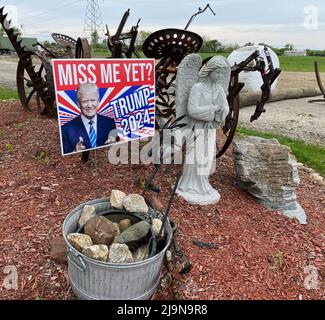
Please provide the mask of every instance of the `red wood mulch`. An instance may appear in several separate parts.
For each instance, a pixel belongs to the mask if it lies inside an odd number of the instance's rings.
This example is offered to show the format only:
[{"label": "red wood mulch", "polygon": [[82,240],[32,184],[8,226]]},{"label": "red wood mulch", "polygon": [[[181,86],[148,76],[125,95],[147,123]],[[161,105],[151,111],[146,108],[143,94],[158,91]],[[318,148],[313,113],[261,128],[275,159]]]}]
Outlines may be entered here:
[{"label": "red wood mulch", "polygon": [[[306,227],[260,205],[247,193],[240,190],[236,184],[232,160],[229,154],[219,160],[217,172],[211,178],[211,184],[221,191],[222,198],[219,204],[205,207],[193,206],[179,198],[175,200],[171,214],[172,219],[179,224],[180,243],[193,265],[191,272],[177,277],[180,284],[179,290],[184,299],[325,299],[325,190],[308,179],[307,173],[301,172],[301,183],[297,191],[298,200],[307,213],[309,222]],[[104,149],[98,152],[98,186],[94,165],[81,163],[80,156],[61,157],[57,120],[24,113],[18,102],[2,102],[0,106],[1,111],[0,128],[0,168],[1,172],[0,185],[0,299],[74,299],[68,280],[67,267],[51,261],[49,241],[61,235],[61,229],[65,216],[80,203],[99,197],[108,196],[113,188],[129,193],[140,193],[139,180],[146,178],[151,170],[151,166],[109,165]],[[176,176],[176,170],[165,166],[156,180],[162,188],[161,200],[167,205],[172,178]],[[3,270],[6,265],[15,265],[18,270],[18,290],[6,290],[2,284],[5,276]],[[318,289],[308,290],[304,288],[304,267],[314,265],[318,271]],[[218,244],[218,249],[202,249],[192,244],[193,239]],[[46,153],[47,161],[34,158],[41,151]],[[156,299],[171,299],[170,294],[159,294]],[[8,151],[7,143],[13,145],[13,152]]]}]

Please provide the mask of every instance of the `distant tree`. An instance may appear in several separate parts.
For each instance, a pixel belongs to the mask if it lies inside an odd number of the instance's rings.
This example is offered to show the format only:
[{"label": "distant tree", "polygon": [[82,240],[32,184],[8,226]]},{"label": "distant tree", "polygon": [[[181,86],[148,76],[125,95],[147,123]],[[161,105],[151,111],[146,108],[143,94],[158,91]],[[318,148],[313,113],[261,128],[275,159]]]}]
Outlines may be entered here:
[{"label": "distant tree", "polygon": [[254,43],[250,42],[249,42],[245,44],[243,45],[245,46],[254,46]]},{"label": "distant tree", "polygon": [[286,44],[283,48],[285,50],[291,50],[289,51],[295,50],[295,46],[291,43]]},{"label": "distant tree", "polygon": [[222,47],[222,43],[217,40],[216,39],[212,40],[209,38],[205,36],[203,36],[203,41],[202,48],[201,46],[200,52],[209,53],[213,53],[220,52],[220,51]]},{"label": "distant tree", "polygon": [[92,32],[91,37],[91,42],[92,46],[96,47],[98,44],[99,40],[99,36],[97,30],[96,30]]},{"label": "distant tree", "polygon": [[307,49],[306,51],[308,56],[325,56],[325,50],[313,50]]},{"label": "distant tree", "polygon": [[221,51],[221,52],[230,53],[235,50],[241,47],[239,45],[235,43],[236,44],[223,45]]},{"label": "distant tree", "polygon": [[[22,35],[22,31],[18,28],[17,27],[13,27],[15,33],[19,35],[17,36],[21,36]],[[0,36],[5,36],[5,32],[2,26],[0,26]]]},{"label": "distant tree", "polygon": [[149,36],[152,32],[146,31],[140,31],[138,34],[136,41],[135,46],[138,51],[142,51],[143,45],[145,41]]},{"label": "distant tree", "polygon": [[259,43],[258,44],[258,45],[262,46],[273,47],[271,45],[261,42]]},{"label": "distant tree", "polygon": [[50,41],[45,41],[41,44],[44,45],[46,48],[51,47],[51,45]]}]

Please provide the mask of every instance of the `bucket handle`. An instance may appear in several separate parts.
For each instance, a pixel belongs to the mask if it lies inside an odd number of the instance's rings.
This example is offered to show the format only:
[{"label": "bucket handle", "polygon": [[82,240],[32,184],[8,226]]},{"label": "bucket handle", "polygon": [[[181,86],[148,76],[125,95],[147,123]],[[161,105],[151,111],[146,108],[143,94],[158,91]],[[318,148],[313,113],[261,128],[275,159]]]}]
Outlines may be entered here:
[{"label": "bucket handle", "polygon": [[[80,254],[77,253],[70,249],[68,249],[67,254],[68,257],[72,264],[82,272],[85,272],[86,270],[86,265],[83,259]],[[78,264],[73,257],[79,258],[78,259],[81,265]]]}]

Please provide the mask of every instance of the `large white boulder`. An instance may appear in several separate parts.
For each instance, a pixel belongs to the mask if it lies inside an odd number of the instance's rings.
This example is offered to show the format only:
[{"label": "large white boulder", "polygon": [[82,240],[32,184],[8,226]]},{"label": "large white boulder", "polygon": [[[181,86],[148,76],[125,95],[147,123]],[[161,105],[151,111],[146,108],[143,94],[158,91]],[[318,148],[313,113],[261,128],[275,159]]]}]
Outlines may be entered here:
[{"label": "large white boulder", "polygon": [[[235,50],[229,55],[228,60],[232,66],[236,63],[238,64],[243,61],[247,59],[253,52],[257,50],[260,52],[260,56],[264,59],[266,67],[268,70],[268,65],[266,56],[264,50],[264,46],[257,45],[255,46],[246,46]],[[244,93],[254,93],[259,92],[263,82],[261,75],[259,71],[249,72],[251,71],[245,71],[240,73],[239,77],[239,81],[245,83],[245,86],[242,91]],[[278,57],[274,51],[268,47],[268,50],[270,54],[271,58],[273,62],[274,68],[280,68],[280,62]],[[272,90],[276,89],[277,83],[278,78],[272,85]]]}]

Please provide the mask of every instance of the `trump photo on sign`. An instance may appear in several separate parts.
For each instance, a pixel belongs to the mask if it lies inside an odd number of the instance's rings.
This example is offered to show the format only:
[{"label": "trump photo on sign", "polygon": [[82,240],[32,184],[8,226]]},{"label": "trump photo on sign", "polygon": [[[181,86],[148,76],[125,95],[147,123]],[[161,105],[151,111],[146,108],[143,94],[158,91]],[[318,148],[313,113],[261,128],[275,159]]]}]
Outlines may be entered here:
[{"label": "trump photo on sign", "polygon": [[69,60],[53,59],[53,64],[61,143],[62,154],[66,155],[100,148],[118,143],[154,136],[155,128],[155,63],[153,59],[117,59],[95,60],[79,59]]}]

